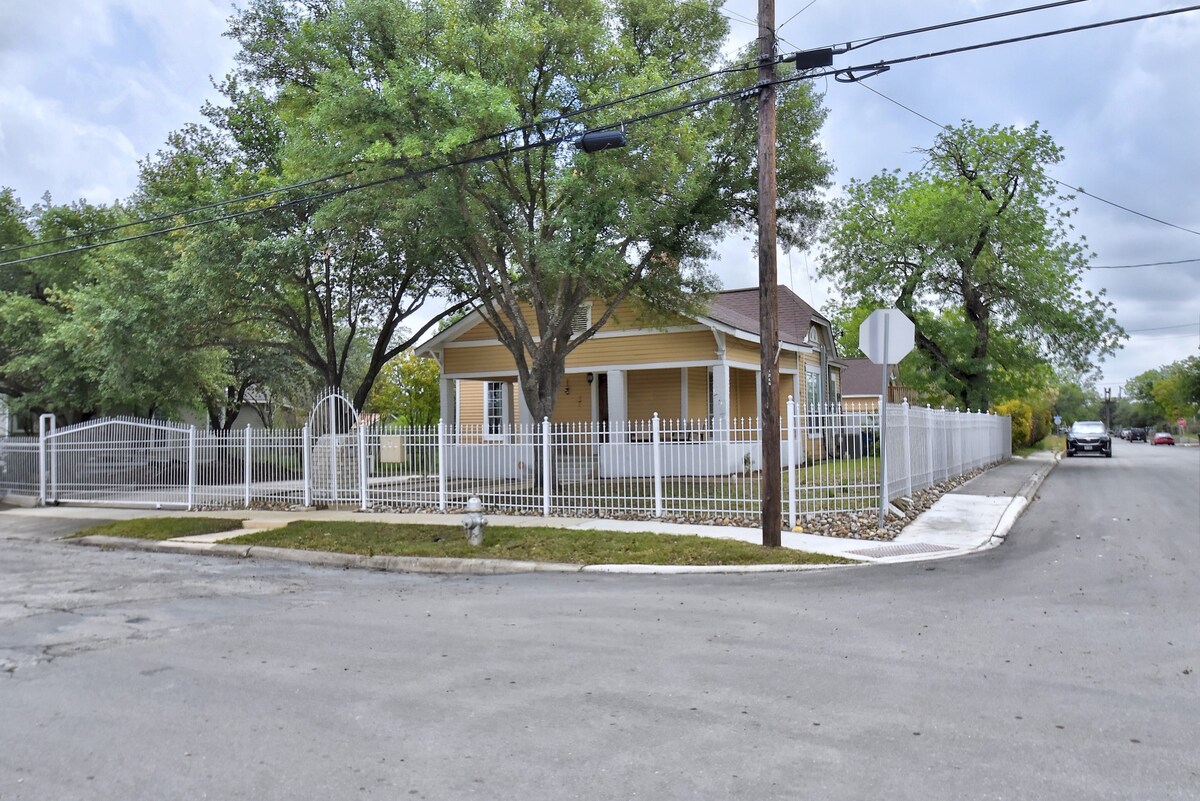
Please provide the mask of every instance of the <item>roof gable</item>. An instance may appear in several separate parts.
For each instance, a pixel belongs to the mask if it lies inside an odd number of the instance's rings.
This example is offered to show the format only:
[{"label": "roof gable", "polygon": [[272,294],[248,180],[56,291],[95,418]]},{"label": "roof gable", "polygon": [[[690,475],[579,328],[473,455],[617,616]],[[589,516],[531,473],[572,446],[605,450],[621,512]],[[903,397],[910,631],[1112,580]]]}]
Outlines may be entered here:
[{"label": "roof gable", "polygon": [[[782,344],[805,347],[813,346],[808,336],[816,324],[821,330],[821,337],[832,347],[830,322],[786,286],[780,285],[777,293],[779,339]],[[698,321],[718,324],[756,337],[760,336],[759,291],[758,286],[721,291],[713,297],[706,314],[698,315]],[[436,347],[458,339],[479,324],[487,324],[481,308],[477,308],[418,347],[418,353],[430,356]]]},{"label": "roof gable", "polygon": [[[881,393],[881,366],[865,358],[844,359],[841,374],[841,395],[846,396],[873,396],[878,397]],[[897,366],[893,363],[888,370],[888,385],[895,384]]]},{"label": "roof gable", "polygon": [[[779,285],[777,296],[779,337],[781,342],[794,345],[809,345],[808,335],[814,323],[827,327],[829,322],[788,287]],[[707,316],[713,320],[758,335],[760,334],[759,287],[721,291],[714,297]]]}]

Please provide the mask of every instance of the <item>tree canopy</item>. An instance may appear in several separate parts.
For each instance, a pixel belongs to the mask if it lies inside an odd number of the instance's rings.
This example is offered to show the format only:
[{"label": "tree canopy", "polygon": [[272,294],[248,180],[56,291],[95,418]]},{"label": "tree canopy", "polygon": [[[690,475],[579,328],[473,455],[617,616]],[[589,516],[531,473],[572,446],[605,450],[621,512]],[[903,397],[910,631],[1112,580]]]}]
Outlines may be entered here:
[{"label": "tree canopy", "polygon": [[[341,386],[361,409],[385,366],[439,323],[477,302],[512,354],[528,406],[534,416],[550,415],[568,353],[597,331],[626,299],[658,320],[703,307],[716,281],[705,262],[721,235],[753,222],[756,212],[754,59],[726,62],[721,51],[727,25],[716,0],[547,0],[538,4],[481,0],[249,0],[232,16],[228,33],[240,46],[235,70],[218,83],[224,99],[202,109],[207,122],[184,126],[142,164],[137,193],[118,205],[21,206],[9,192],[0,196],[0,247],[82,234],[149,220],[173,233],[47,259],[8,273],[0,284],[0,388],[32,410],[56,409],[72,415],[205,409],[214,429],[230,426],[250,394],[304,393],[315,385]],[[831,167],[815,140],[825,112],[807,83],[780,85],[778,196],[781,241],[804,245],[814,233]],[[629,147],[589,155],[570,146],[583,130],[624,128]]]},{"label": "tree canopy", "polygon": [[1200,357],[1194,356],[1156,369],[1146,371],[1127,382],[1125,389],[1140,417],[1147,424],[1174,425],[1178,418],[1193,419],[1200,418]]},{"label": "tree canopy", "polygon": [[1082,287],[1081,277],[1091,256],[1082,237],[1074,240],[1070,220],[1073,210],[1060,205],[1071,198],[1059,196],[1046,169],[1062,160],[1062,151],[1036,123],[1024,128],[994,126],[985,130],[966,122],[941,133],[926,154],[925,167],[913,173],[885,172],[866,181],[851,181],[843,197],[835,201],[825,234],[823,275],[834,281],[848,305],[896,306],[914,319],[919,366],[968,408],[985,408],[994,400],[1045,385],[1044,364],[1084,371],[1119,347],[1125,333],[1114,321],[1112,303]]},{"label": "tree canopy", "polygon": [[[738,86],[752,86],[753,70],[648,94],[643,92],[710,69],[718,60],[727,25],[715,2],[556,0],[539,3],[504,3],[497,0],[326,0],[319,2],[256,0],[235,18],[231,31],[241,45],[238,74],[227,85],[249,109],[271,104],[280,123],[266,150],[278,143],[284,161],[310,173],[354,168],[357,183],[385,182],[337,202],[339,216],[364,207],[369,218],[398,211],[404,228],[446,261],[437,273],[463,296],[476,297],[514,359],[527,404],[536,417],[550,414],[568,353],[607,321],[617,305],[628,297],[661,312],[703,305],[715,282],[704,261],[718,235],[754,217],[754,108],[737,102],[701,103],[666,114],[659,113]],[[813,228],[829,167],[813,139],[824,115],[806,84],[785,87],[780,114],[780,213],[785,241],[802,242]],[[630,147],[587,155],[561,143],[586,129],[625,123]],[[590,326],[576,323],[591,303]]]}]

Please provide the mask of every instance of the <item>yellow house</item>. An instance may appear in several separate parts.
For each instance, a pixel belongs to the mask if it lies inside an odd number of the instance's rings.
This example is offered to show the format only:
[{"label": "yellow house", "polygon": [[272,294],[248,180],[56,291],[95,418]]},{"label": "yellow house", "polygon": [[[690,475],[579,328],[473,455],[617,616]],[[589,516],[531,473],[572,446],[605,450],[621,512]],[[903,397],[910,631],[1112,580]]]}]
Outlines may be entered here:
[{"label": "yellow house", "polygon": [[[719,292],[704,315],[649,322],[633,301],[621,304],[603,328],[570,353],[550,423],[559,432],[589,429],[603,433],[604,443],[637,441],[657,412],[665,442],[719,438],[730,441],[753,439],[760,405],[758,287]],[[522,396],[513,359],[482,312],[477,309],[428,341],[418,353],[438,360],[442,370],[441,419],[455,431],[455,443],[513,442],[514,433],[535,425]],[[840,367],[829,321],[786,287],[779,286],[780,407],[783,414],[788,396],[794,397],[799,408],[835,402],[839,395]],[[578,332],[591,325],[591,307],[585,307],[574,324]],[[745,459],[756,462],[757,455],[747,452]]]}]

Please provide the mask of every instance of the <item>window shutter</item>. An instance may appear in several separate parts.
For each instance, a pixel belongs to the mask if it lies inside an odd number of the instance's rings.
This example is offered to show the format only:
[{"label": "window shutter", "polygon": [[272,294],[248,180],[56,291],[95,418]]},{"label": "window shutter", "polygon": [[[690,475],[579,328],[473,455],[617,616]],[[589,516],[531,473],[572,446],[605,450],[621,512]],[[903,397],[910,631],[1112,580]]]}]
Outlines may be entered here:
[{"label": "window shutter", "polygon": [[572,317],[571,328],[572,335],[577,335],[581,333],[591,326],[591,304],[587,303],[578,308]]}]

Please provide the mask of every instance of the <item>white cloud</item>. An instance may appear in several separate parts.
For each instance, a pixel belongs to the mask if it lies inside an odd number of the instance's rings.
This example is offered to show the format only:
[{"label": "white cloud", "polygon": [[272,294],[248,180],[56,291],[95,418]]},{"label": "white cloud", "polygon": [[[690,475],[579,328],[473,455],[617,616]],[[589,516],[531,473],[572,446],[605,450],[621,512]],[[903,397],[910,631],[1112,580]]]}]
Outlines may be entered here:
[{"label": "white cloud", "polygon": [[57,102],[36,98],[23,89],[0,86],[0,118],[5,120],[0,184],[13,186],[26,203],[39,199],[44,191],[50,191],[57,201],[63,202],[85,197],[94,202],[110,202],[128,191],[131,185],[126,177],[139,155],[133,144],[121,130],[111,126],[96,125],[74,114]]},{"label": "white cloud", "polygon": [[0,117],[3,121],[3,146],[0,150],[0,185],[11,185],[26,202],[48,190],[59,202],[86,196],[92,202],[108,202],[128,195],[136,185],[138,160],[161,146],[169,132],[199,118],[202,102],[213,95],[209,75],[223,75],[232,64],[233,44],[222,38],[228,5],[214,0],[46,0],[37,4],[8,4],[0,13],[0,70],[6,77],[0,92]]},{"label": "white cloud", "polygon": [[[229,71],[236,44],[223,37],[230,0],[12,0],[0,4],[0,185],[12,185],[28,203],[49,189],[58,200],[111,201],[134,189],[138,160],[160,147],[169,132],[197,119],[203,101],[215,96],[208,78]],[[982,126],[1039,121],[1065,149],[1066,159],[1053,173],[1063,181],[1147,214],[1200,231],[1200,160],[1193,158],[1200,108],[1192,99],[1200,82],[1200,14],[1190,14],[903,65],[870,81],[870,88],[944,125],[967,118]],[[921,161],[914,149],[931,144],[937,128],[869,89],[825,79],[820,85],[831,113],[821,137],[835,165],[838,184],[893,168],[916,169]],[[863,0],[853,3],[819,0],[782,27],[784,50],[822,46],[1012,8],[999,0],[927,0],[921,3]],[[1168,0],[1094,0],[1055,10],[895,40],[836,57],[836,65],[844,66],[1168,8]],[[1108,288],[1122,324],[1131,329],[1197,321],[1200,269],[1184,267],[1094,272],[1086,278],[1089,288]],[[1105,265],[1200,256],[1199,239],[1080,196],[1076,224]],[[1195,352],[1195,338],[1139,335],[1105,368],[1108,377],[1122,379]],[[728,287],[757,284],[754,232],[722,242],[714,268]],[[795,254],[791,272],[782,256],[778,275],[818,308],[828,300],[828,288],[799,269],[805,254]],[[756,26],[731,21],[731,50],[754,39]],[[755,0],[729,0],[726,12],[753,21]],[[789,20],[808,0],[779,0],[776,21]]]}]

